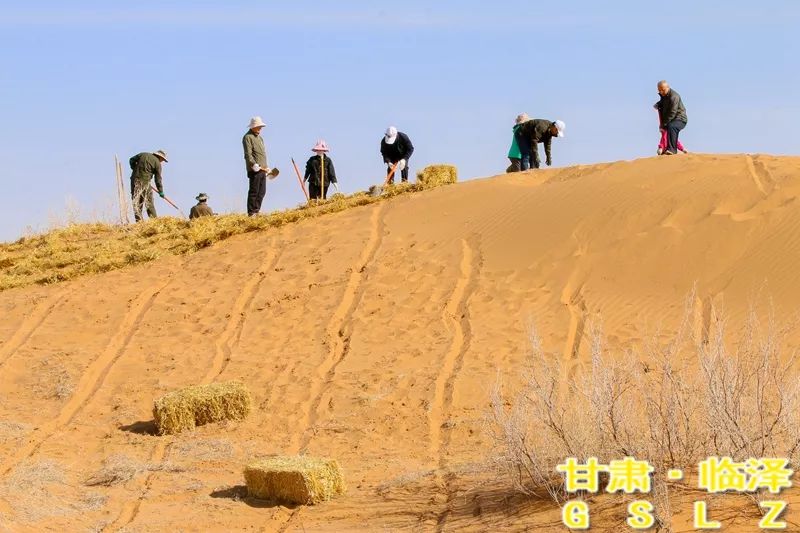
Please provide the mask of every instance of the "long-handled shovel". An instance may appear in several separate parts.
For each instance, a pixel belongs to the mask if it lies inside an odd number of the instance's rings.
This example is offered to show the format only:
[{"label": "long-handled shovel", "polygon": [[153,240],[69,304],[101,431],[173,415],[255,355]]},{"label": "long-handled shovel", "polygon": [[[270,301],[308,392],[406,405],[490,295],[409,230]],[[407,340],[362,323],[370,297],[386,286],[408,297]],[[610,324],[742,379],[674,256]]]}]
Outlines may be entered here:
[{"label": "long-handled shovel", "polygon": [[[184,217],[182,218],[187,218],[185,213],[172,201],[168,198],[168,197],[164,196],[162,198],[179,212]],[[151,185],[151,189],[157,194],[158,194],[158,190],[156,188]]]},{"label": "long-handled shovel", "polygon": [[309,196],[305,186],[298,167],[296,163],[293,158],[291,160],[293,165],[300,185],[302,189],[307,202],[309,201]]},{"label": "long-handled shovel", "polygon": [[390,181],[393,177],[399,164],[399,160],[398,162],[394,164],[386,178],[386,179],[383,185],[384,187],[388,185]]}]

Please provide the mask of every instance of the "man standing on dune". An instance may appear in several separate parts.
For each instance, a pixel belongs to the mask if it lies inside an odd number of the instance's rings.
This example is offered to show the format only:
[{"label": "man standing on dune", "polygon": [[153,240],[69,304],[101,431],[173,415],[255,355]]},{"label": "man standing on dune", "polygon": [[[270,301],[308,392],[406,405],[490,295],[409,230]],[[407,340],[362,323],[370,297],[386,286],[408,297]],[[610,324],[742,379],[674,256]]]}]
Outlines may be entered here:
[{"label": "man standing on dune", "polygon": [[259,115],[251,119],[248,129],[242,140],[246,165],[247,176],[249,180],[249,187],[247,201],[247,211],[249,216],[254,216],[259,213],[266,193],[266,182],[267,176],[274,177],[267,164],[267,154],[264,141],[260,134],[262,130],[266,125]]},{"label": "man standing on dune", "polygon": [[132,171],[131,178],[131,192],[135,222],[140,222],[143,218],[142,212],[145,205],[148,218],[157,218],[150,181],[154,178],[157,191],[160,197],[164,198],[164,193],[162,179],[162,162],[167,162],[167,156],[164,150],[159,150],[153,153],[147,152],[140,153],[130,158],[129,163]]},{"label": "man standing on dune", "polygon": [[667,148],[663,153],[666,155],[674,155],[678,153],[678,143],[680,131],[686,127],[688,119],[685,107],[679,94],[671,88],[667,81],[661,80],[657,86],[660,99],[654,107],[658,110],[661,122],[660,127],[667,132],[668,140]]}]

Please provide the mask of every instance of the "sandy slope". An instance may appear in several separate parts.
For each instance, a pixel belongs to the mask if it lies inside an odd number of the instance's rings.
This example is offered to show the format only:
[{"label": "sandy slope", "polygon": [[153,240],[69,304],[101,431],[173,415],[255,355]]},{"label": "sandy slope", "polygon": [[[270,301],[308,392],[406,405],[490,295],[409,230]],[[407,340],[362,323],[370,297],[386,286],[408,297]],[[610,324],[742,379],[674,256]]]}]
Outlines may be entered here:
[{"label": "sandy slope", "polygon": [[[795,312],[800,301],[796,270],[800,260],[800,158],[694,155],[560,169],[477,180],[309,221],[272,232],[232,239],[198,254],[46,288],[0,292],[0,529],[82,531],[104,526],[128,531],[343,530],[443,529],[510,530],[534,526],[557,532],[558,513],[549,506],[512,499],[503,486],[471,484],[491,448],[481,426],[489,389],[499,370],[512,382],[526,354],[526,335],[534,322],[544,336],[545,347],[576,363],[586,356],[584,330],[587,320],[601,318],[612,342],[627,343],[678,319],[683,297],[696,282],[698,328],[710,303],[724,304],[735,322],[760,290],[771,295],[778,312]],[[346,469],[349,495],[317,508],[293,509],[241,500],[241,466],[251,456],[297,452],[337,457]],[[206,426],[186,436],[158,438],[150,435],[152,398],[184,385],[234,378],[245,381],[255,394],[256,412],[246,423]],[[120,454],[144,463],[169,465],[109,488],[83,485],[107,457]]]}]

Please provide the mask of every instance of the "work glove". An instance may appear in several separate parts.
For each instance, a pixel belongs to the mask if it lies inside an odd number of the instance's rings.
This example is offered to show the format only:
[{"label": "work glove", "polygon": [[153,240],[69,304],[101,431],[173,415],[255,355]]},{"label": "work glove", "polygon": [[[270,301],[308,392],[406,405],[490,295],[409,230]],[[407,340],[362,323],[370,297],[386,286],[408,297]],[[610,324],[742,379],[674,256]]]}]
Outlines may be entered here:
[{"label": "work glove", "polygon": [[397,171],[401,171],[405,169],[406,167],[406,161],[405,159],[401,159],[398,163],[397,167]]},{"label": "work glove", "polygon": [[253,172],[259,172],[261,169],[260,165],[256,163],[257,164],[252,165],[251,169],[252,169]]},{"label": "work glove", "polygon": [[546,159],[546,164],[547,166],[551,166],[552,164],[552,160],[549,158]]},{"label": "work glove", "polygon": [[165,196],[165,193],[162,191],[158,192],[158,195],[162,198],[166,197]]}]

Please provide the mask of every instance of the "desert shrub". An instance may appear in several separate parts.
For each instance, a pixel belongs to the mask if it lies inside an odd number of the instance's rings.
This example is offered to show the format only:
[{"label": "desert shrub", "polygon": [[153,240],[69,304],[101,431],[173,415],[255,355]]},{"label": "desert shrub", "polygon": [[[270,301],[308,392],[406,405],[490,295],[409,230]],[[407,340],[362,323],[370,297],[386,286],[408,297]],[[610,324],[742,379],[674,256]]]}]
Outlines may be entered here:
[{"label": "desert shrub", "polygon": [[[716,316],[709,332],[699,338],[692,332],[689,305],[684,318],[674,334],[664,341],[657,334],[637,347],[618,353],[608,347],[600,328],[591,328],[591,363],[570,373],[562,366],[560,356],[545,353],[535,331],[531,337],[530,363],[521,388],[513,393],[506,391],[499,380],[491,394],[488,428],[498,451],[496,462],[510,477],[518,490],[531,495],[547,495],[559,504],[568,498],[555,467],[569,456],[582,461],[595,456],[603,463],[628,456],[649,461],[662,474],[673,467],[691,471],[708,456],[729,456],[738,461],[753,457],[788,457],[795,469],[800,462],[800,375],[793,352],[788,348],[787,335],[794,327],[779,327],[773,316],[763,323],[752,309],[743,328],[734,333],[729,331],[725,317]],[[657,518],[663,529],[669,529],[669,485],[657,474],[652,479]]]}]

